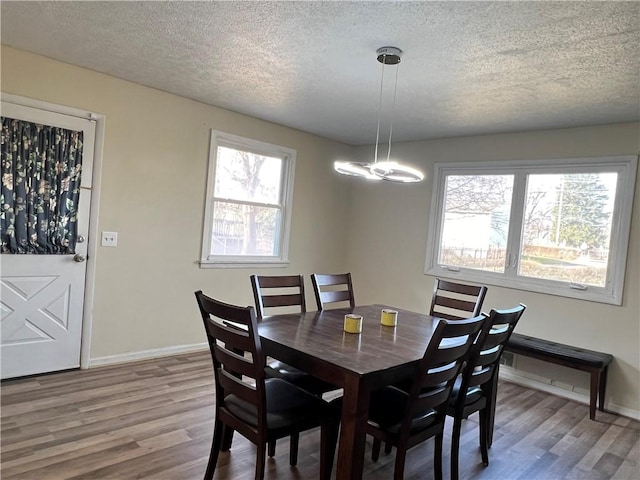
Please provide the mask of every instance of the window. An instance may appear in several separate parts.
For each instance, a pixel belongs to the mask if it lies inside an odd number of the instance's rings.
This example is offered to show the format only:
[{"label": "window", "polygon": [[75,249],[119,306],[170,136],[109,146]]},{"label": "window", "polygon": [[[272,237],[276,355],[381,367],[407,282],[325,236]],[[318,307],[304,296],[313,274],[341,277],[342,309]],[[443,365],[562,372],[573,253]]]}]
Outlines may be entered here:
[{"label": "window", "polygon": [[203,239],[203,249],[200,263],[202,267],[234,267],[286,264],[288,260],[288,242],[292,204],[294,167],[296,151],[212,130]]},{"label": "window", "polygon": [[621,304],[637,163],[637,156],[547,160],[531,162],[503,162],[448,164],[436,164],[425,273],[434,275],[607,303]]}]

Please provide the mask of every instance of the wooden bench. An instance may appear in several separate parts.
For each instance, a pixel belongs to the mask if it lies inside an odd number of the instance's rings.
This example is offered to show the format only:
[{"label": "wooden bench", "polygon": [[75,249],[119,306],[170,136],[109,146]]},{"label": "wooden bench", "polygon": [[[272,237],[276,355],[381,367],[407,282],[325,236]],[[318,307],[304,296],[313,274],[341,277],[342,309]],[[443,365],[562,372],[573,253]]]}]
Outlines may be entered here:
[{"label": "wooden bench", "polygon": [[513,333],[505,349],[513,353],[588,372],[591,374],[590,389],[590,406],[589,415],[591,420],[595,419],[596,401],[599,396],[599,410],[604,412],[604,402],[608,367],[614,357],[608,354],[567,345],[524,335]]}]

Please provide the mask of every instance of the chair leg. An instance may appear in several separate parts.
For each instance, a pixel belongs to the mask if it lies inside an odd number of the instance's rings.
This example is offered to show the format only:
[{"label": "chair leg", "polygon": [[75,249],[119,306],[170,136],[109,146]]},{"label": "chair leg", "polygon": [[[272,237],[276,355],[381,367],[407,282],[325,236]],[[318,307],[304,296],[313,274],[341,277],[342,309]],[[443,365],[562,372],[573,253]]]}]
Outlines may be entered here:
[{"label": "chair leg", "polygon": [[[442,480],[443,476],[442,460],[443,450],[443,432],[435,436],[434,461],[434,476],[435,480]],[[452,480],[454,478],[452,472]]]},{"label": "chair leg", "polygon": [[290,466],[297,466],[298,449],[299,441],[299,433],[297,432],[290,435]]},{"label": "chair leg", "polygon": [[263,442],[259,445],[257,445],[257,454],[255,476],[255,480],[263,480],[265,471],[266,456],[265,454],[266,446]]},{"label": "chair leg", "polygon": [[385,447],[384,451],[386,455],[387,454],[391,453],[392,449],[393,446],[391,442],[387,442],[385,443]]},{"label": "chair leg", "polygon": [[339,425],[338,419],[329,421],[321,425],[321,437],[320,480],[330,480],[332,471],[336,447],[338,439]]},{"label": "chair leg", "polygon": [[210,454],[206,470],[204,477],[204,480],[212,480],[213,478],[222,441],[223,432],[225,428],[221,421],[216,420],[214,426],[214,432]]},{"label": "chair leg", "polygon": [[273,440],[269,442],[268,443],[268,456],[271,458],[275,456],[276,446],[276,442],[277,441]]},{"label": "chair leg", "polygon": [[488,404],[485,408],[479,411],[479,437],[482,459],[484,466],[489,466],[488,449],[490,432],[491,424],[490,426],[491,417]]},{"label": "chair leg", "polygon": [[[403,480],[406,455],[406,442],[403,446],[399,444],[396,448],[396,458],[394,472],[394,480]],[[436,480],[442,480],[441,479]]]},{"label": "chair leg", "polygon": [[381,446],[381,440],[377,438],[374,437],[373,441],[371,457],[372,461],[375,462],[379,459],[380,450]]},{"label": "chair leg", "polygon": [[456,415],[454,418],[451,441],[451,457],[450,462],[451,476],[451,480],[458,480],[459,476],[459,451],[460,437],[462,418]]},{"label": "chair leg", "polygon": [[232,443],[234,431],[233,429],[225,425],[223,429],[221,447],[221,452],[225,452],[229,451],[232,445]]},{"label": "chair leg", "polygon": [[488,409],[488,413],[489,419],[488,419],[487,442],[487,448],[491,448],[492,444],[494,428],[495,418],[495,412],[497,400],[498,380],[498,374],[497,370],[494,374],[494,380],[492,383],[492,390],[489,398],[488,405],[484,408]]}]

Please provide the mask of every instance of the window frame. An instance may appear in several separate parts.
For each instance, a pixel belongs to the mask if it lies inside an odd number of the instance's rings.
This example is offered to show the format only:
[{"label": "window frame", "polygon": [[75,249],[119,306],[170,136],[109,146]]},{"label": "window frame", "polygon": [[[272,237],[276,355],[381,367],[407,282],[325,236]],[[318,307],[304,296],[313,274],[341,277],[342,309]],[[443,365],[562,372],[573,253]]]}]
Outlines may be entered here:
[{"label": "window frame", "polygon": [[[638,157],[634,155],[512,161],[464,162],[436,163],[434,169],[432,199],[428,224],[426,256],[424,273],[428,275],[473,282],[616,305],[621,305],[627,260]],[[527,178],[528,174],[579,173],[605,172],[614,171],[618,173],[612,218],[611,239],[607,268],[607,279],[604,287],[589,286],[563,281],[542,279],[518,275],[518,264],[521,254],[521,240],[525,213]],[[505,272],[493,272],[439,264],[438,259],[443,231],[445,182],[447,175],[487,175],[491,174],[514,175],[514,182],[507,239]]]},{"label": "window frame", "polygon": [[[201,256],[199,264],[201,268],[241,268],[284,267],[289,264],[289,244],[293,198],[295,165],[297,150],[211,129],[211,134],[204,215]],[[279,248],[278,254],[270,256],[258,255],[210,255],[212,238],[214,203],[217,199],[232,203],[243,204],[250,204],[274,208],[273,204],[214,197],[218,147],[225,147],[270,157],[277,157],[282,159],[281,183],[280,193],[277,206],[280,210],[280,223],[275,226],[279,234],[275,240]]]}]

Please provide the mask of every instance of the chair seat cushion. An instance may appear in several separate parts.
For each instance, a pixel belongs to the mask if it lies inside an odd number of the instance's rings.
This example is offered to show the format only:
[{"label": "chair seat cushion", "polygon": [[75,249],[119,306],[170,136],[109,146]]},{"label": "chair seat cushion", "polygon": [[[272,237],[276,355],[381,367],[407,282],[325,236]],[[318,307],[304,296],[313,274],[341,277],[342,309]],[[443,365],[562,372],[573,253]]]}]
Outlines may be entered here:
[{"label": "chair seat cushion", "polygon": [[[466,396],[465,405],[470,405],[481,399],[485,395],[481,388],[477,386],[474,386],[467,389]],[[452,391],[449,404],[454,406],[460,393],[460,389],[462,381],[462,376],[460,375],[456,380]]]},{"label": "chair seat cushion", "polygon": [[280,361],[274,361],[269,363],[265,370],[267,377],[274,378],[280,378],[301,388],[315,395],[320,395],[326,392],[339,389],[336,386],[323,381],[305,372]]},{"label": "chair seat cushion", "polygon": [[[333,411],[325,401],[309,393],[282,379],[273,378],[265,380],[267,417],[267,429],[273,430],[287,429],[295,425],[308,424],[318,424],[327,415],[332,415]],[[252,426],[258,426],[257,411],[254,405],[239,398],[235,395],[231,394],[225,397],[225,406],[231,413]]]},{"label": "chair seat cushion", "polygon": [[[393,434],[399,433],[403,417],[405,413],[409,395],[405,392],[393,386],[389,386],[372,392],[370,400],[369,415],[369,421],[377,425],[381,428]],[[412,421],[410,431],[413,434],[429,427],[436,422],[436,413],[432,408],[415,416]],[[339,403],[342,399],[338,399],[331,404]]]}]

